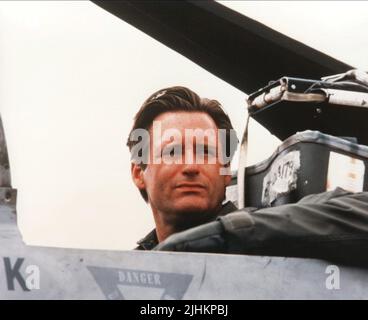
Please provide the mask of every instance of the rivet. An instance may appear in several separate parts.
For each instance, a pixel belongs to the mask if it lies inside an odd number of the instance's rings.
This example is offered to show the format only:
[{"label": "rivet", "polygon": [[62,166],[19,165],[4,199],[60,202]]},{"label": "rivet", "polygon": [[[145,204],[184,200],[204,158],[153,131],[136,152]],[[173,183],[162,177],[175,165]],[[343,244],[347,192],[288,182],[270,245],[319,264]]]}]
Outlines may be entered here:
[{"label": "rivet", "polygon": [[8,190],[5,194],[5,200],[6,202],[10,202],[12,197],[10,190],[9,192]]}]

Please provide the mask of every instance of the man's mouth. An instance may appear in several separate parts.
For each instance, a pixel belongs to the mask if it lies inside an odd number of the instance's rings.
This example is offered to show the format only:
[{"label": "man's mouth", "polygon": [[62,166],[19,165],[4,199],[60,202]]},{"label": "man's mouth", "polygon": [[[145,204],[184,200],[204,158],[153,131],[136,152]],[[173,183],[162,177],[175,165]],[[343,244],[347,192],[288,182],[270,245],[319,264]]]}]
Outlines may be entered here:
[{"label": "man's mouth", "polygon": [[205,189],[205,186],[203,184],[197,183],[178,183],[175,188],[185,191],[197,191]]}]

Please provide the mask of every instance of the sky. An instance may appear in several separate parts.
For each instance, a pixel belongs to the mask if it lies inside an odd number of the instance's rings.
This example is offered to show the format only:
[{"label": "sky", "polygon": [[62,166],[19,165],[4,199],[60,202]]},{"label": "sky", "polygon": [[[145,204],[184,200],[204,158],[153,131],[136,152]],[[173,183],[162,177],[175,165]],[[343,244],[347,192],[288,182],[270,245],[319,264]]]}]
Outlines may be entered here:
[{"label": "sky", "polygon": [[[136,111],[150,94],[163,87],[181,85],[191,88],[201,96],[219,100],[227,111],[239,136],[243,133],[246,114],[246,94],[238,90],[177,53],[88,1],[0,1],[0,110],[8,146],[13,187],[18,190],[17,210],[19,226],[26,244],[47,246],[122,250],[134,248],[136,242],[154,227],[150,209],[141,198],[130,177],[130,156],[125,144]],[[368,2],[328,1],[324,2],[228,1],[222,3],[295,39],[356,67],[368,70],[368,39],[363,32],[368,29]],[[253,164],[268,157],[281,142],[253,121],[250,128],[249,164]],[[235,157],[233,169],[238,165]]]}]

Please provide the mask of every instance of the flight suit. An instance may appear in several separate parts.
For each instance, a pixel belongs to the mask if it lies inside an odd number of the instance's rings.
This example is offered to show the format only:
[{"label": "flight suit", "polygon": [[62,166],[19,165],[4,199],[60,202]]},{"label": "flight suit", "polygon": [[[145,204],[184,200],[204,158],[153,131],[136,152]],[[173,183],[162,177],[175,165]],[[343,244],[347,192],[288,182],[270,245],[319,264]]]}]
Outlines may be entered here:
[{"label": "flight suit", "polygon": [[297,203],[260,209],[247,208],[220,216],[214,221],[174,234],[156,246],[153,250],[200,252],[296,257],[325,259],[352,265],[368,265],[368,192],[353,193],[338,188],[333,191],[306,196]]}]

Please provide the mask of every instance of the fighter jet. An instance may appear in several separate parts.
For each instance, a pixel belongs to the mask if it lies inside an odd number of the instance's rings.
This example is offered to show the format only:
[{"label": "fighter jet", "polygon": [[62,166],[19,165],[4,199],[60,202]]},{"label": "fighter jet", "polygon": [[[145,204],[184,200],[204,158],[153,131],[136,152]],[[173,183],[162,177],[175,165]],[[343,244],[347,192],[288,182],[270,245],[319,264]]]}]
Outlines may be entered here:
[{"label": "fighter jet", "polygon": [[[26,246],[16,224],[16,202],[17,190],[12,187],[5,132],[0,124],[0,171],[1,181],[0,204],[0,299],[147,299],[309,299],[366,299],[368,295],[367,269],[363,266],[335,265],[332,261],[284,257],[154,252],[87,250]],[[269,81],[285,78],[319,79],[323,76],[344,73],[354,67],[335,59],[216,2],[204,1],[92,1],[97,5],[139,29],[240,90],[247,95],[267,86]],[[272,129],[281,138],[291,133],[278,130],[279,121],[274,121],[274,114],[264,113],[255,113],[253,118]],[[251,199],[243,192],[245,184],[237,178],[247,171],[244,165],[241,172],[234,175],[232,188],[241,190],[233,195],[233,200],[250,203]],[[338,278],[344,274],[344,289],[340,290]],[[301,130],[309,129],[304,127],[296,127]],[[311,126],[309,121],[304,126]],[[296,120],[297,125],[303,124]]]}]

